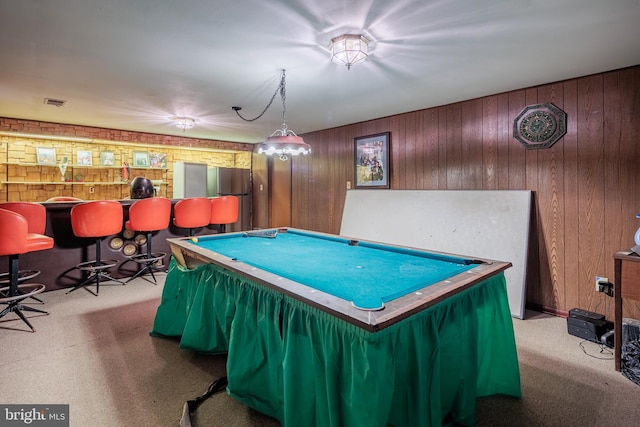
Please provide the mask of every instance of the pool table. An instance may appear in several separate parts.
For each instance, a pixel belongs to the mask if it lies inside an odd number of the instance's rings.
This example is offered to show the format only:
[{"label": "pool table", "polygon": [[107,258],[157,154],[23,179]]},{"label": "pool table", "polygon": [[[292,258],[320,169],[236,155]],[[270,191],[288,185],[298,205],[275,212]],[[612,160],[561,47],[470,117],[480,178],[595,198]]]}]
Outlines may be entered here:
[{"label": "pool table", "polygon": [[519,370],[503,272],[511,263],[421,250],[290,228],[168,239],[173,256],[151,335],[158,336],[181,336],[180,347],[209,353],[227,353],[228,393],[245,404],[278,419],[284,425],[360,426],[474,424],[476,397],[494,394],[520,396]]}]

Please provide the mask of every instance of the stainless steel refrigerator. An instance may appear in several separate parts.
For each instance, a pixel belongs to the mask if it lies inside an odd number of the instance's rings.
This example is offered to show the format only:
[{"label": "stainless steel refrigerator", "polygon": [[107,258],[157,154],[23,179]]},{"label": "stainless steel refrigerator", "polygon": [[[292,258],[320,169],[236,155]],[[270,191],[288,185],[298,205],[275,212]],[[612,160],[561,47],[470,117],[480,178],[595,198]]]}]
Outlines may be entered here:
[{"label": "stainless steel refrigerator", "polygon": [[178,199],[192,197],[207,197],[207,181],[208,167],[206,163],[178,162],[173,163],[173,198]]},{"label": "stainless steel refrigerator", "polygon": [[213,197],[231,195],[238,197],[239,201],[239,216],[238,221],[234,224],[226,226],[226,232],[251,230],[252,224],[251,170],[247,169],[225,168],[212,167],[208,168],[207,181],[207,197]]},{"label": "stainless steel refrigerator", "polygon": [[251,186],[251,171],[247,169],[209,167],[206,163],[174,162],[173,198],[200,197],[216,197],[226,195],[233,195],[239,197],[239,217],[237,223],[226,226],[226,231],[243,231],[252,229]]}]

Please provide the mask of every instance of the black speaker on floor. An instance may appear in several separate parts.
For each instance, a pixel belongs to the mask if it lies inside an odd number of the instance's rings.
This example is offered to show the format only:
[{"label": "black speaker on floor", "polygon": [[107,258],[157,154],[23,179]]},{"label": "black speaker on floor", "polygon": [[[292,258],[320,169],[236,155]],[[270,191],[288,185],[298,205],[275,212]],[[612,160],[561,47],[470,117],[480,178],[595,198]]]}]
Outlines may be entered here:
[{"label": "black speaker on floor", "polygon": [[576,308],[569,310],[569,315],[567,319],[568,333],[575,336],[594,342],[600,342],[600,338],[606,331],[606,323],[604,315]]}]

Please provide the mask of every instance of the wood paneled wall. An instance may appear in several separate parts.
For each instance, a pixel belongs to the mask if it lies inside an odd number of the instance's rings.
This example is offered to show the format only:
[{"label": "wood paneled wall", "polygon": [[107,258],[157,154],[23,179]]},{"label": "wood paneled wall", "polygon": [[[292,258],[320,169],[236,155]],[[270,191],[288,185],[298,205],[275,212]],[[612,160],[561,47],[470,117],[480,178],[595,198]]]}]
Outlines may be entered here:
[{"label": "wood paneled wall", "polygon": [[[392,147],[391,184],[392,189],[453,190],[534,190],[534,195],[527,286],[527,304],[531,307],[542,308],[562,314],[574,307],[600,312],[613,320],[613,299],[595,291],[595,276],[606,276],[613,282],[613,253],[634,246],[633,237],[640,224],[636,216],[640,209],[640,66],[509,92],[303,135],[314,151],[311,155],[290,160],[292,173],[291,206],[292,226],[331,233],[339,232],[347,182],[354,180],[354,137],[390,131]],[[526,105],[550,102],[567,112],[567,134],[549,149],[528,150],[513,137],[513,121]],[[254,170],[261,170],[255,186],[268,186],[265,161],[254,155]],[[624,316],[640,319],[640,302],[625,302]],[[254,191],[256,206],[266,208],[268,191]],[[266,221],[266,214],[258,217],[260,221]]]}]

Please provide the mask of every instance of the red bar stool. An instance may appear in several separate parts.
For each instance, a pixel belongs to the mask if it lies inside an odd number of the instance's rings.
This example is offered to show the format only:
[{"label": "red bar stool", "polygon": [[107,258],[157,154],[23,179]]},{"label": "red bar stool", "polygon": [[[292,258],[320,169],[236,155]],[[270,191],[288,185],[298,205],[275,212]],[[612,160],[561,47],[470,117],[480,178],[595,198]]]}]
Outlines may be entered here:
[{"label": "red bar stool", "polygon": [[[12,211],[21,215],[27,220],[29,233],[44,235],[46,227],[46,208],[42,205],[38,203],[24,202],[5,202],[0,204],[0,208]],[[18,282],[20,283],[33,278],[41,273],[37,270],[20,270],[18,273]],[[9,273],[0,273],[0,284],[10,284]],[[43,304],[43,301],[33,295],[31,298]]]},{"label": "red bar stool", "polygon": [[196,228],[204,227],[210,224],[211,201],[205,197],[195,197],[193,198],[187,198],[179,200],[174,206],[174,214],[173,223],[176,227],[189,229],[189,236],[193,236]]},{"label": "red bar stool", "polygon": [[0,288],[0,291],[6,292],[6,296],[0,297],[0,303],[8,305],[0,313],[0,319],[12,311],[17,314],[34,333],[35,329],[21,311],[30,311],[49,314],[45,311],[21,304],[22,301],[44,291],[45,284],[19,284],[19,255],[30,252],[49,249],[53,247],[54,242],[53,238],[37,233],[30,233],[27,219],[18,213],[10,210],[0,208],[0,256],[9,256],[9,287]]},{"label": "red bar stool", "polygon": [[107,273],[108,269],[116,265],[119,261],[113,260],[102,260],[101,255],[101,242],[105,237],[120,233],[123,227],[123,207],[118,201],[102,200],[79,203],[73,206],[70,213],[72,229],[75,236],[85,238],[95,238],[95,260],[79,263],[76,268],[89,274],[84,280],[66,293],[69,293],[93,283],[97,284],[94,295],[98,296],[100,281],[114,281],[123,284],[123,282],[112,277]]},{"label": "red bar stool", "polygon": [[220,233],[226,233],[226,224],[232,224],[238,221],[239,211],[239,200],[237,196],[228,195],[226,196],[217,197],[211,199],[211,207],[210,224],[217,225],[219,226],[218,231]]},{"label": "red bar stool", "polygon": [[154,283],[157,283],[153,270],[158,271],[162,269],[156,265],[158,261],[165,257],[167,253],[153,253],[151,243],[153,232],[165,229],[169,227],[171,214],[171,200],[161,197],[153,197],[151,198],[141,199],[133,203],[129,209],[129,218],[124,225],[126,229],[138,232],[142,232],[146,234],[146,253],[138,254],[130,257],[129,259],[139,264],[140,268],[126,283],[146,273],[150,273],[153,279]]}]

